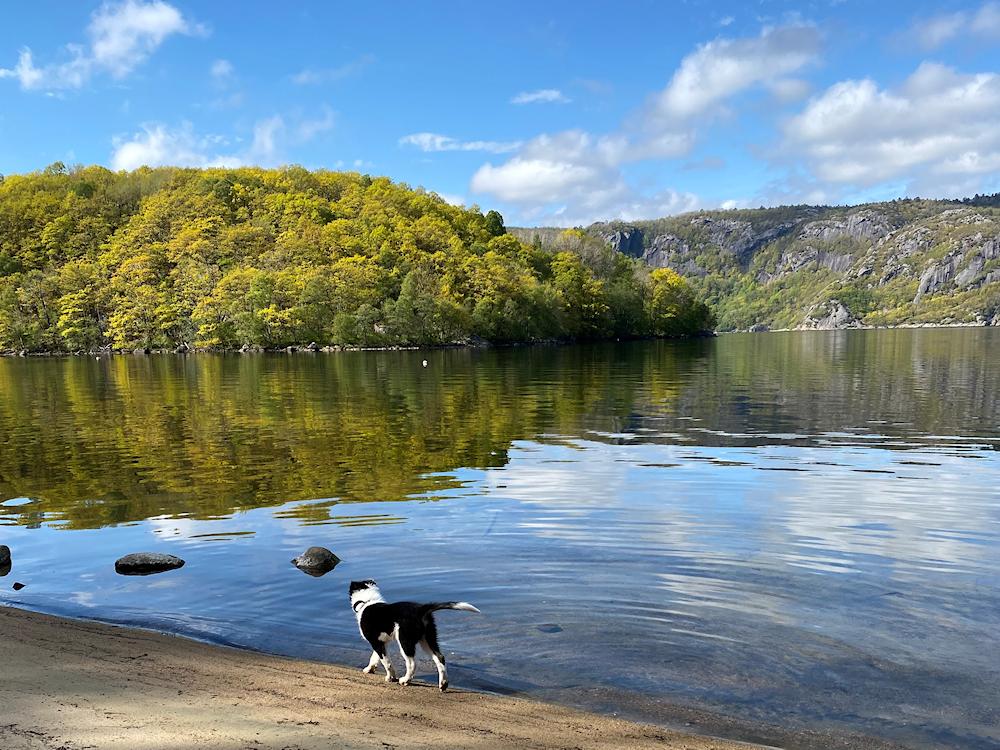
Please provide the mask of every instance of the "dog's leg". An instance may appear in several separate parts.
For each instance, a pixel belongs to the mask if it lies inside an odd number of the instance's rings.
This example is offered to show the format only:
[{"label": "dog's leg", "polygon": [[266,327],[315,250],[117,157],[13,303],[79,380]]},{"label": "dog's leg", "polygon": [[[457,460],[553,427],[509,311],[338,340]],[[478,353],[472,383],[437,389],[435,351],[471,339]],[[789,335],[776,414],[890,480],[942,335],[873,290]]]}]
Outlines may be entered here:
[{"label": "dog's leg", "polygon": [[443,692],[448,688],[448,679],[446,666],[444,657],[437,648],[437,643],[432,647],[426,638],[422,643],[423,648],[431,655],[437,669],[439,678],[439,689]]},{"label": "dog's leg", "polygon": [[399,682],[400,685],[409,685],[417,668],[417,661],[415,657],[417,653],[417,644],[415,640],[400,633],[396,636],[399,643],[399,650],[403,652],[403,658],[406,662],[406,673]]},{"label": "dog's leg", "polygon": [[439,677],[439,689],[443,692],[448,688],[448,678],[445,660],[439,646],[437,638],[436,625],[432,617],[428,617],[425,624],[424,638],[422,642],[423,646],[431,655],[437,668]]},{"label": "dog's leg", "polygon": [[390,682],[396,681],[396,674],[392,664],[388,657],[385,643],[375,638],[370,638],[369,642],[373,649],[373,661],[376,657],[381,663],[386,672],[385,681]]},{"label": "dog's leg", "polygon": [[362,671],[368,674],[372,673],[380,662],[380,658],[378,653],[373,650],[370,660],[368,664]]},{"label": "dog's leg", "polygon": [[380,656],[381,663],[386,672],[385,681],[388,682],[392,682],[397,681],[397,676],[390,660],[389,660],[387,652],[383,650],[383,652]]}]

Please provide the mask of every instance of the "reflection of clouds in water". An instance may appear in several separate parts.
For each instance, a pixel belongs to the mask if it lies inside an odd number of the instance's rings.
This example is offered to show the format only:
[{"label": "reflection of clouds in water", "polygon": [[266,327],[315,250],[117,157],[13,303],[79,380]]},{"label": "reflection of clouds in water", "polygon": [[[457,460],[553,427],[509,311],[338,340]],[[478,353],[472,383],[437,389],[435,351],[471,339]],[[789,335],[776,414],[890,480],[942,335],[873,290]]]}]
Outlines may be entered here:
[{"label": "reflection of clouds in water", "polygon": [[[1000,481],[997,463],[939,451],[899,451],[777,446],[749,448],[638,445],[616,446],[577,443],[573,449],[551,445],[513,446],[507,468],[487,471],[484,481],[490,493],[545,507],[518,524],[536,536],[589,546],[644,545],[650,554],[690,557],[698,566],[740,566],[748,563],[787,573],[790,567],[829,574],[855,574],[863,570],[887,577],[904,574],[914,577],[929,571],[980,571],[990,566],[1000,527],[993,489]],[[685,578],[685,593],[705,586],[705,599],[718,598],[730,579],[709,574]],[[768,465],[783,471],[758,471]]]},{"label": "reflection of clouds in water", "polygon": [[[981,542],[988,538],[995,543],[1000,533],[1000,517],[995,499],[995,487],[1000,481],[1000,470],[992,464],[938,453],[907,454],[906,459],[940,463],[939,467],[920,467],[919,478],[909,479],[894,475],[864,474],[846,470],[796,474],[788,478],[787,494],[783,499],[783,532],[779,544],[795,543],[813,550],[832,550],[844,555],[877,556],[900,573],[906,570],[968,571],[990,566],[996,549]],[[894,471],[913,467],[900,467],[898,454],[877,453],[883,469]],[[851,460],[858,461],[862,456],[852,455]]]},{"label": "reflection of clouds in water", "polygon": [[69,597],[69,600],[78,605],[83,607],[92,608],[98,606],[98,604],[95,600],[95,594],[92,592],[85,592],[81,591],[72,593]]}]

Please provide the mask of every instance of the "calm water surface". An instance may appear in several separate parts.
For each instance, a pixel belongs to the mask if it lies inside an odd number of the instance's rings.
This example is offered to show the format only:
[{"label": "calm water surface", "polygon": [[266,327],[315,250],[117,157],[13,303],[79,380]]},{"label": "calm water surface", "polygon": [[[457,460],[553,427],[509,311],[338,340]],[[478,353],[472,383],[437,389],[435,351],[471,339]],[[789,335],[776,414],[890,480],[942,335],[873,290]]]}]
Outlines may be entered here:
[{"label": "calm water surface", "polygon": [[[799,746],[831,746],[869,736],[911,747],[1000,748],[1000,330],[965,329],[732,335],[706,341],[475,351],[0,360],[0,541],[14,549],[14,570],[0,581],[0,604],[154,627],[247,647],[360,666],[368,661],[346,599],[349,579],[375,577],[391,599],[469,599],[484,615],[445,612],[437,617],[456,685],[517,692],[670,724]],[[187,559],[182,570],[139,579],[116,576],[112,564],[121,553],[162,550]],[[310,578],[290,565],[289,559],[313,543],[331,547],[344,561],[324,578]]]}]

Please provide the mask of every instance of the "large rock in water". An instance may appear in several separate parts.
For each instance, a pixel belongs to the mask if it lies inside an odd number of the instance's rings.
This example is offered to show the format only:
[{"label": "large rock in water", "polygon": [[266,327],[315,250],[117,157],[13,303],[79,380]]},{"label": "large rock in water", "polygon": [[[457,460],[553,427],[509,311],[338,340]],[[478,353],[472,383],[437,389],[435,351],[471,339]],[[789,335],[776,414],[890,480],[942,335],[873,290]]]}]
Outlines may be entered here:
[{"label": "large rock in water", "polygon": [[317,577],[324,575],[335,568],[340,561],[339,557],[326,548],[317,546],[313,546],[291,561],[297,568],[310,575]]},{"label": "large rock in water", "polygon": [[6,576],[10,572],[12,565],[11,553],[9,547],[5,545],[0,545],[0,577]]},{"label": "large rock in water", "polygon": [[157,553],[147,553],[133,553],[125,556],[116,561],[115,566],[116,572],[122,575],[146,575],[168,571],[182,567],[186,561],[172,555]]}]

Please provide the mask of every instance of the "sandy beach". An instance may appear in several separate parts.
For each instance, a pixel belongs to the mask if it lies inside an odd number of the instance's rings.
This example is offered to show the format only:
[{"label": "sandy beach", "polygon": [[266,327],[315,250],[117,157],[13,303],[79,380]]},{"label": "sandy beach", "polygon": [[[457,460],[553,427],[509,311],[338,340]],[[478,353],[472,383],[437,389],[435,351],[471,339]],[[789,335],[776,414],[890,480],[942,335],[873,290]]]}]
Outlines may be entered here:
[{"label": "sandy beach", "polygon": [[0,606],[0,707],[0,746],[6,750],[190,750],[201,747],[216,750],[328,750],[332,748],[578,748],[588,750],[619,748],[667,748],[679,750],[725,750],[758,746],[689,735],[522,699],[455,690],[442,694],[431,685],[399,686],[356,670],[221,647],[158,633],[71,620]]}]

